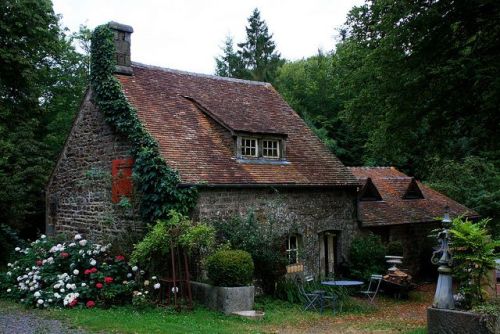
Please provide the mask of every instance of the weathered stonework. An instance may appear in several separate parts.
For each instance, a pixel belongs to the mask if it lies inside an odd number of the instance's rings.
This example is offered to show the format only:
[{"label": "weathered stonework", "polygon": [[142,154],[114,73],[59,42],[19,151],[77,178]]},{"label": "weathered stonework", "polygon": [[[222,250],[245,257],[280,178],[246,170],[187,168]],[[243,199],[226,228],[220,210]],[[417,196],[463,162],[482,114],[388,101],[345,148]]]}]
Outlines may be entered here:
[{"label": "weathered stonework", "polygon": [[341,262],[343,258],[347,258],[350,244],[353,238],[359,231],[355,216],[355,194],[346,190],[332,189],[283,188],[279,189],[271,188],[205,188],[200,191],[198,203],[194,213],[195,218],[201,220],[228,219],[236,215],[245,216],[251,211],[255,213],[259,221],[273,221],[279,233],[283,235],[284,241],[287,235],[292,233],[300,235],[302,239],[302,250],[300,254],[300,258],[304,265],[304,272],[318,275],[322,274],[322,265],[320,233],[331,231],[337,235],[336,263]]},{"label": "weathered stonework", "polygon": [[141,232],[143,225],[137,217],[135,208],[112,203],[111,198],[111,168],[113,159],[121,159],[130,157],[130,147],[123,138],[116,135],[106,123],[103,116],[91,102],[90,90],[86,95],[61,155],[47,187],[47,202],[46,227],[47,233],[84,233],[87,238],[98,240],[108,240],[115,236],[122,235],[130,235],[130,232]]}]

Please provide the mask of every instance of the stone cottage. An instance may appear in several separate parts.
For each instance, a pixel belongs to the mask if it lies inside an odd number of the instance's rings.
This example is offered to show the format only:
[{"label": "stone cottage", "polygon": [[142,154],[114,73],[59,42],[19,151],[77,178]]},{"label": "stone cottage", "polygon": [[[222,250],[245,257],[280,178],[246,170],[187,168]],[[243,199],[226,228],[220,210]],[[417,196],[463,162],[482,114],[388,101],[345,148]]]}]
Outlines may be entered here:
[{"label": "stone cottage", "polygon": [[[346,259],[352,239],[362,231],[374,231],[386,241],[401,240],[413,250],[421,249],[421,242],[446,205],[452,207],[452,214],[475,213],[391,168],[346,168],[322,143],[270,84],[179,71],[131,62],[130,48],[133,29],[129,26],[111,22],[109,26],[114,32],[117,64],[115,74],[128,101],[135,109],[142,125],[158,143],[160,152],[167,164],[179,172],[182,187],[196,186],[199,194],[196,206],[191,214],[194,220],[228,219],[254,212],[260,221],[273,220],[282,236],[289,262],[288,272],[302,271],[327,276],[334,272],[337,265]],[[63,149],[47,185],[46,198],[46,230],[47,234],[80,232],[92,239],[130,238],[142,232],[145,224],[141,221],[134,203],[132,144],[108,126],[93,100],[92,86],[88,88]]]},{"label": "stone cottage", "polygon": [[[228,219],[235,215],[246,215],[250,210],[263,219],[275,219],[287,248],[291,270],[304,270],[311,273],[329,275],[342,257],[346,256],[352,239],[359,231],[356,216],[356,196],[358,181],[352,174],[320,141],[270,84],[184,72],[130,62],[131,26],[109,23],[115,35],[117,65],[115,74],[130,104],[136,109],[141,123],[159,144],[161,154],[169,165],[179,172],[183,186],[197,186],[199,193],[198,202],[192,215],[195,220]],[[133,205],[131,144],[112,131],[92,101],[92,87],[89,87],[59,159],[47,186],[47,208],[46,229],[48,233],[79,232],[96,239],[130,235],[141,231],[143,226]]]}]

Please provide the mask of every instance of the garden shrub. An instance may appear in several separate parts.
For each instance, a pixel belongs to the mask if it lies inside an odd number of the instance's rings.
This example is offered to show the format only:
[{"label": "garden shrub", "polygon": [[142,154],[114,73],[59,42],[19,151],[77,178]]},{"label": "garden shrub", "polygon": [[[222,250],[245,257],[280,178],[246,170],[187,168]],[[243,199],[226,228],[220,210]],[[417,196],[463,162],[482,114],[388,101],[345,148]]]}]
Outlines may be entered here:
[{"label": "garden shrub", "polygon": [[372,274],[380,274],[386,272],[385,257],[386,251],[384,245],[383,245],[379,236],[370,233],[362,236],[355,237],[352,242],[350,250],[350,275],[358,279],[368,280]]},{"label": "garden shrub", "polygon": [[498,255],[495,249],[500,246],[500,241],[491,239],[487,226],[491,219],[483,219],[475,223],[469,220],[458,217],[453,220],[450,231],[454,265],[453,272],[459,286],[459,291],[465,299],[465,303],[462,303],[465,308],[469,308],[483,301],[485,292],[482,288],[483,282],[493,283],[488,281],[490,271],[495,268],[495,259]]},{"label": "garden shrub", "polygon": [[228,243],[232,248],[245,250],[251,254],[255,266],[255,270],[254,274],[255,278],[261,280],[262,287],[265,293],[272,295],[277,281],[286,273],[286,268],[287,260],[283,250],[283,237],[274,230],[272,221],[259,223],[252,211],[245,218],[236,216],[229,220],[213,221],[212,224],[216,230],[219,244]]},{"label": "garden shrub", "polygon": [[208,277],[215,286],[225,286],[229,287],[244,286],[250,284],[252,280],[254,268],[254,264],[251,256],[248,252],[241,250],[219,250],[207,258],[207,263]]},{"label": "garden shrub", "polygon": [[97,306],[131,303],[133,295],[139,293],[150,296],[152,291],[161,287],[155,276],[151,280],[144,280],[144,272],[136,266],[130,267],[123,255],[112,256],[108,251],[111,245],[101,245],[84,239],[81,235],[77,234],[72,241],[60,242],[56,239],[50,239],[43,235],[26,248],[16,247],[13,262],[8,264],[8,271],[0,276],[0,295],[17,300],[24,304],[42,308],[51,306],[70,307],[80,306],[89,308]]}]

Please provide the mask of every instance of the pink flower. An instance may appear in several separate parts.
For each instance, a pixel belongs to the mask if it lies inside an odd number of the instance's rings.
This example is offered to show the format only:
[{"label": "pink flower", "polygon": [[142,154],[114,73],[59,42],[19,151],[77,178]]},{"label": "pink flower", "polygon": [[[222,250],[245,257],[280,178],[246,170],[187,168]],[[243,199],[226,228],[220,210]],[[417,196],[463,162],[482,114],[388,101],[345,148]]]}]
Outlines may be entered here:
[{"label": "pink flower", "polygon": [[101,289],[103,288],[103,284],[101,283],[96,283],[96,288]]},{"label": "pink flower", "polygon": [[89,308],[93,308],[95,306],[95,302],[91,300],[89,300],[88,302],[87,300],[86,307]]},{"label": "pink flower", "polygon": [[37,266],[42,266],[43,264],[42,260],[37,260],[36,263]]},{"label": "pink flower", "polygon": [[75,307],[73,306],[77,305],[78,301],[76,298],[72,300],[69,304],[70,307]]},{"label": "pink flower", "polygon": [[90,269],[90,273],[96,273],[97,271],[98,270],[94,267]]},{"label": "pink flower", "polygon": [[125,257],[121,255],[117,255],[115,258],[116,261],[121,261],[125,260]]},{"label": "pink flower", "polygon": [[63,258],[65,258],[69,257],[69,254],[67,252],[63,252],[59,255]]},{"label": "pink flower", "polygon": [[90,269],[86,269],[84,272],[85,275],[88,275],[92,273]]},{"label": "pink flower", "polygon": [[113,278],[111,277],[105,277],[104,280],[106,284],[109,284],[113,282]]}]

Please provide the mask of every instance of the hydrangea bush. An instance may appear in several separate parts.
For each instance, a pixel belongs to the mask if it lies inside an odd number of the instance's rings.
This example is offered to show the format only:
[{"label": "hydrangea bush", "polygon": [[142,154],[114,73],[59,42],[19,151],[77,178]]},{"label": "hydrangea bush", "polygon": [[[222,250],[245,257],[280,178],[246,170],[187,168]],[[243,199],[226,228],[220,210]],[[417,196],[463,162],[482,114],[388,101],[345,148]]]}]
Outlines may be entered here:
[{"label": "hydrangea bush", "polygon": [[108,252],[111,245],[102,245],[88,241],[78,234],[71,241],[59,243],[43,235],[26,248],[16,247],[14,262],[8,264],[8,271],[0,276],[1,295],[15,299],[25,304],[41,308],[50,306],[71,307],[80,306],[90,308],[97,306],[106,306],[133,302],[134,299],[151,300],[151,296],[161,288],[157,277],[153,276],[150,280],[146,279],[145,272],[135,265],[129,265],[123,255],[111,256]]}]

